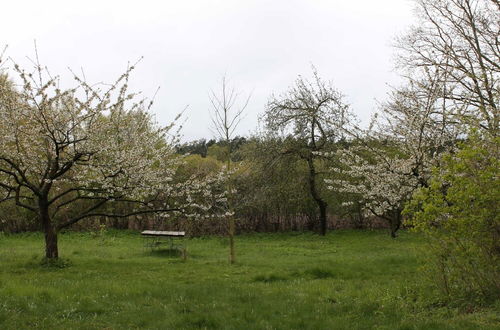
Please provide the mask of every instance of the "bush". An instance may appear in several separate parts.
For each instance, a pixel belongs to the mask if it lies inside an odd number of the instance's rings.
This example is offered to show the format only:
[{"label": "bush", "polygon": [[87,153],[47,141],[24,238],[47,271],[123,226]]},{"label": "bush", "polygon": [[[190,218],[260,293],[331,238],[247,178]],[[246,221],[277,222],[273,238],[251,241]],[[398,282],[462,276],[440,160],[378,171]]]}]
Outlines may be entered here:
[{"label": "bush", "polygon": [[405,212],[411,216],[410,221],[416,230],[425,233],[429,239],[430,247],[429,251],[433,262],[429,264],[433,274],[432,278],[449,299],[456,302],[465,301],[469,303],[479,304],[500,298],[500,219],[498,209],[500,202],[499,167],[499,138],[486,137],[473,133],[460,147],[456,154],[450,154],[444,157],[440,168],[435,169],[429,187],[420,189],[413,197]]}]

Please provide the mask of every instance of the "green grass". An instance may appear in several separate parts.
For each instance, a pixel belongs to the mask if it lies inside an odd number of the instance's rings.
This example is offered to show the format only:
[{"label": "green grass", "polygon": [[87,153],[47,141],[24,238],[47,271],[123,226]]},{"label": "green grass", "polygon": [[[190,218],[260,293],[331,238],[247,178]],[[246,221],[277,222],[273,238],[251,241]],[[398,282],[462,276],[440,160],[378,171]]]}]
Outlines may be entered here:
[{"label": "green grass", "polygon": [[142,248],[143,241],[137,233],[112,231],[99,238],[86,233],[67,233],[60,236],[60,254],[65,261],[57,267],[42,266],[43,238],[41,234],[0,235],[0,329],[144,329],[443,329],[496,329],[500,329],[500,313],[492,307],[468,313],[459,309],[450,308],[415,293],[421,277],[416,249],[424,244],[417,235],[404,233],[396,240],[390,239],[385,231],[336,231],[322,237],[310,233],[254,234],[237,237],[237,264],[229,266],[227,242],[223,237],[186,239],[189,257],[186,261],[165,251],[149,252]]}]

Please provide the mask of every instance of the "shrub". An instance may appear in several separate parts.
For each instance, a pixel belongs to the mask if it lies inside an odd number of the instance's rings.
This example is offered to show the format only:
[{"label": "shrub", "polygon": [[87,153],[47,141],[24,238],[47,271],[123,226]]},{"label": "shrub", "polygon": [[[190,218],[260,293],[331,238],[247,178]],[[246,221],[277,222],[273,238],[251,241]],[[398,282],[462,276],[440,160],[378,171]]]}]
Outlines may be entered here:
[{"label": "shrub", "polygon": [[500,298],[500,220],[498,209],[500,202],[499,167],[499,137],[484,137],[474,132],[460,147],[456,153],[445,156],[440,167],[435,169],[429,186],[421,189],[415,193],[405,212],[411,216],[410,221],[414,229],[427,235],[431,247],[429,251],[433,262],[429,264],[434,275],[433,279],[451,301],[468,301],[474,303],[480,303]]}]

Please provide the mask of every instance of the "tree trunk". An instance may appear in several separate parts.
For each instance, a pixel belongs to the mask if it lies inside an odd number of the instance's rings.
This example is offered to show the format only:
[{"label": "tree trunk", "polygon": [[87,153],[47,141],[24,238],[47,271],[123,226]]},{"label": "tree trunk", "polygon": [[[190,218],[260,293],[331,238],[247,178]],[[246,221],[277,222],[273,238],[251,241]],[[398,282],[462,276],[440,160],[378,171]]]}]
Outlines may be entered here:
[{"label": "tree trunk", "polygon": [[236,260],[235,257],[235,247],[234,243],[235,227],[235,220],[233,216],[230,216],[229,221],[229,233],[230,253],[230,263],[233,264],[234,264]]},{"label": "tree trunk", "polygon": [[327,217],[326,213],[327,203],[322,200],[318,201],[317,201],[320,211],[320,221],[321,229],[320,234],[324,236],[325,234],[326,236],[327,228]]},{"label": "tree trunk", "polygon": [[[229,231],[228,229],[230,248],[230,253],[229,260],[230,264],[234,264],[236,262],[235,253],[235,245],[234,241],[235,231],[235,222],[234,215],[230,215],[228,221],[229,219]],[[227,170],[230,174],[231,166],[231,152],[229,135],[227,133],[226,137],[227,149]],[[228,177],[227,187],[228,191],[227,201],[228,205],[228,212],[232,209],[231,207],[232,187],[230,178]]]},{"label": "tree trunk", "polygon": [[401,225],[401,212],[399,209],[395,209],[391,217],[391,221],[390,225],[391,229],[391,236],[392,238],[396,238],[397,237],[396,233],[399,229]]},{"label": "tree trunk", "polygon": [[51,259],[58,259],[57,231],[52,224],[49,214],[48,203],[47,197],[39,197],[39,217],[44,231],[45,237],[45,246],[46,258]]},{"label": "tree trunk", "polygon": [[319,209],[320,235],[326,235],[327,229],[327,204],[320,196],[317,190],[316,183],[316,178],[317,174],[314,165],[314,160],[311,156],[307,159],[309,170],[309,183],[310,191],[311,195],[317,204]]},{"label": "tree trunk", "polygon": [[46,254],[46,258],[50,259],[54,259],[58,258],[57,234],[55,230],[52,226],[48,226],[50,227],[45,229],[45,234]]}]

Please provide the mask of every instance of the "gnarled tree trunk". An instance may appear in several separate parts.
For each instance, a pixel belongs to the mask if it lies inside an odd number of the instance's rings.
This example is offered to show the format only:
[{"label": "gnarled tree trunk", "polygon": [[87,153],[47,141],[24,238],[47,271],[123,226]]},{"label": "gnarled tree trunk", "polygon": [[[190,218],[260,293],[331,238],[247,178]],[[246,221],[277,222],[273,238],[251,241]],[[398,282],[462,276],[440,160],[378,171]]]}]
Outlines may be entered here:
[{"label": "gnarled tree trunk", "polygon": [[311,195],[317,204],[319,209],[320,234],[324,236],[327,231],[327,204],[321,197],[317,190],[316,181],[317,174],[314,165],[314,160],[311,156],[307,160],[309,171],[309,184]]},{"label": "gnarled tree trunk", "polygon": [[58,258],[57,230],[53,225],[49,213],[49,205],[48,201],[47,196],[40,197],[38,202],[39,206],[38,213],[39,211],[39,217],[44,231],[45,239],[45,253],[46,258],[50,259],[54,259]]},{"label": "gnarled tree trunk", "polygon": [[58,250],[57,233],[55,229],[53,227],[49,225],[45,230],[46,258],[51,259],[59,258],[58,257]]},{"label": "gnarled tree trunk", "polygon": [[397,209],[396,209],[391,212],[390,224],[391,234],[391,235],[392,238],[396,238],[397,236],[396,232],[398,231],[401,225],[402,219],[401,210]]}]

